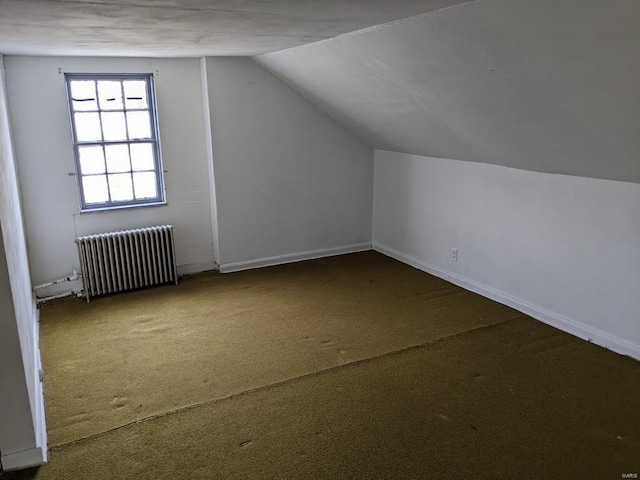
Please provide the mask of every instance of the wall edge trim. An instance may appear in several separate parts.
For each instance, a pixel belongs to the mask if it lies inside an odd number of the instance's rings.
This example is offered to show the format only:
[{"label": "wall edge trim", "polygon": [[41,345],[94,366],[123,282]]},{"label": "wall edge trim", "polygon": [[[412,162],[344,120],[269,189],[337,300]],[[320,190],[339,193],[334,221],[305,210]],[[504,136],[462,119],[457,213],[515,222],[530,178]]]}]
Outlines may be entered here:
[{"label": "wall edge trim", "polygon": [[371,250],[373,245],[369,242],[355,244],[332,248],[315,250],[269,257],[258,259],[224,264],[220,265],[220,273],[229,273],[252,269],[297,262],[307,260],[322,258]]},{"label": "wall edge trim", "polygon": [[178,275],[186,275],[219,269],[217,263],[212,258],[212,260],[187,264],[177,265],[177,269]]},{"label": "wall edge trim", "polygon": [[34,352],[35,358],[35,391],[36,411],[34,416],[35,420],[36,448],[41,449],[41,459],[40,463],[46,463],[48,455],[48,441],[46,419],[44,390],[43,385],[43,372],[40,347],[40,310],[38,310],[34,298],[33,306],[35,314],[33,323],[35,344]]},{"label": "wall edge trim", "polygon": [[372,249],[408,265],[447,281],[463,288],[515,309],[539,321],[594,344],[620,354],[640,360],[640,345],[634,344],[614,335],[530,303],[524,300],[452,272],[446,270],[424,262],[408,254],[396,250],[378,242],[373,242]]},{"label": "wall edge trim", "polygon": [[46,462],[46,452],[40,447],[33,447],[28,449],[8,454],[2,456],[2,462],[5,471],[8,471],[37,466],[41,465]]}]

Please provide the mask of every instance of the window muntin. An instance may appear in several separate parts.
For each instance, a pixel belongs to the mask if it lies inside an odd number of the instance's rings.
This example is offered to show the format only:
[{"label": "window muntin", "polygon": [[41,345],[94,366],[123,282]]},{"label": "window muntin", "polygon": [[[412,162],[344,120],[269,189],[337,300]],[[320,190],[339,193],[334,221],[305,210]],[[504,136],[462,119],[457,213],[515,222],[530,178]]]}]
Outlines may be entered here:
[{"label": "window muntin", "polygon": [[86,211],[164,203],[164,191],[152,75],[92,75],[66,74],[81,207],[81,211]]}]

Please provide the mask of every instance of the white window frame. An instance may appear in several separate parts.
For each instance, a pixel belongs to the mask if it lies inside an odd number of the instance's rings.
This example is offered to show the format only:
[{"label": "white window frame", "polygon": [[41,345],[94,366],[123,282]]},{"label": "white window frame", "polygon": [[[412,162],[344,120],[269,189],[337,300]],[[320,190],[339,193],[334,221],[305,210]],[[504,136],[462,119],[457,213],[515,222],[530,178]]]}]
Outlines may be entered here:
[{"label": "white window frame", "polygon": [[[81,213],[107,210],[148,206],[166,205],[166,196],[161,156],[160,141],[157,114],[157,106],[153,74],[97,74],[65,73],[65,78],[70,116],[78,192]],[[157,196],[153,198],[137,199],[122,201],[109,200],[103,203],[86,203],[82,178],[89,175],[84,175],[81,170],[79,154],[79,147],[88,146],[102,146],[104,151],[104,147],[108,145],[125,145],[129,146],[136,143],[151,143],[153,147],[154,166]],[[72,80],[91,80],[96,81],[96,110],[78,110],[77,112],[106,112],[148,111],[151,123],[151,138],[143,139],[130,139],[127,129],[127,139],[114,141],[104,139],[101,120],[101,134],[102,140],[90,141],[78,141],[75,120],[73,101],[71,91],[71,84]],[[127,109],[123,93],[123,110],[102,110],[98,99],[97,84],[99,80],[142,80],[146,82],[148,105],[147,109]],[[107,170],[105,164],[105,173],[110,199],[111,194]],[[133,169],[123,173],[134,174]],[[130,170],[131,168],[131,154],[130,157]]]}]

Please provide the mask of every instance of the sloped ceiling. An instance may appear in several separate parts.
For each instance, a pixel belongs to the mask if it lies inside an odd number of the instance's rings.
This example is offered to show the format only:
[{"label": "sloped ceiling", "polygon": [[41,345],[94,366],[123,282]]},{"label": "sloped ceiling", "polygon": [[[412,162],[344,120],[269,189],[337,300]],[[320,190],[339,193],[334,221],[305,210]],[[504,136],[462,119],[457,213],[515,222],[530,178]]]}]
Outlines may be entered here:
[{"label": "sloped ceiling", "polygon": [[483,162],[542,172],[558,173],[640,183],[640,2],[636,0],[480,0],[298,48],[260,56],[255,60],[301,92],[376,148],[436,157]]},{"label": "sloped ceiling", "polygon": [[187,57],[226,55],[250,56],[305,44],[366,27],[472,0],[191,0],[0,0],[0,53],[22,55],[176,56]]}]

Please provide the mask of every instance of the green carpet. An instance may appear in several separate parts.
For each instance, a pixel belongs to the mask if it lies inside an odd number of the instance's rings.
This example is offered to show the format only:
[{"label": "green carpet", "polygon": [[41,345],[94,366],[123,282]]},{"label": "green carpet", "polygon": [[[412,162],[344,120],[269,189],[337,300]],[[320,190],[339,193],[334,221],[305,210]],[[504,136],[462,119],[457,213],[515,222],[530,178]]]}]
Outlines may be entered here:
[{"label": "green carpet", "polygon": [[57,479],[362,478],[621,478],[622,474],[640,472],[640,363],[582,341],[383,256],[370,252],[228,275],[204,275],[188,278],[180,285],[100,299],[88,305],[72,300],[52,304],[42,311],[42,336],[48,421],[53,447],[48,465],[16,474],[15,478]]},{"label": "green carpet", "polygon": [[404,348],[523,315],[515,311],[375,253],[369,252],[226,275],[210,274],[188,277],[179,285],[96,299],[89,304],[77,298],[47,305],[41,312],[41,344],[45,374],[45,389],[50,446],[59,445],[155,415]]},{"label": "green carpet", "polygon": [[530,319],[518,319],[451,337],[438,342],[314,374],[145,421],[53,450],[50,464],[24,478],[51,479],[224,479],[395,478],[399,479],[446,478],[616,479],[640,469],[640,368],[638,363],[563,334]]}]

